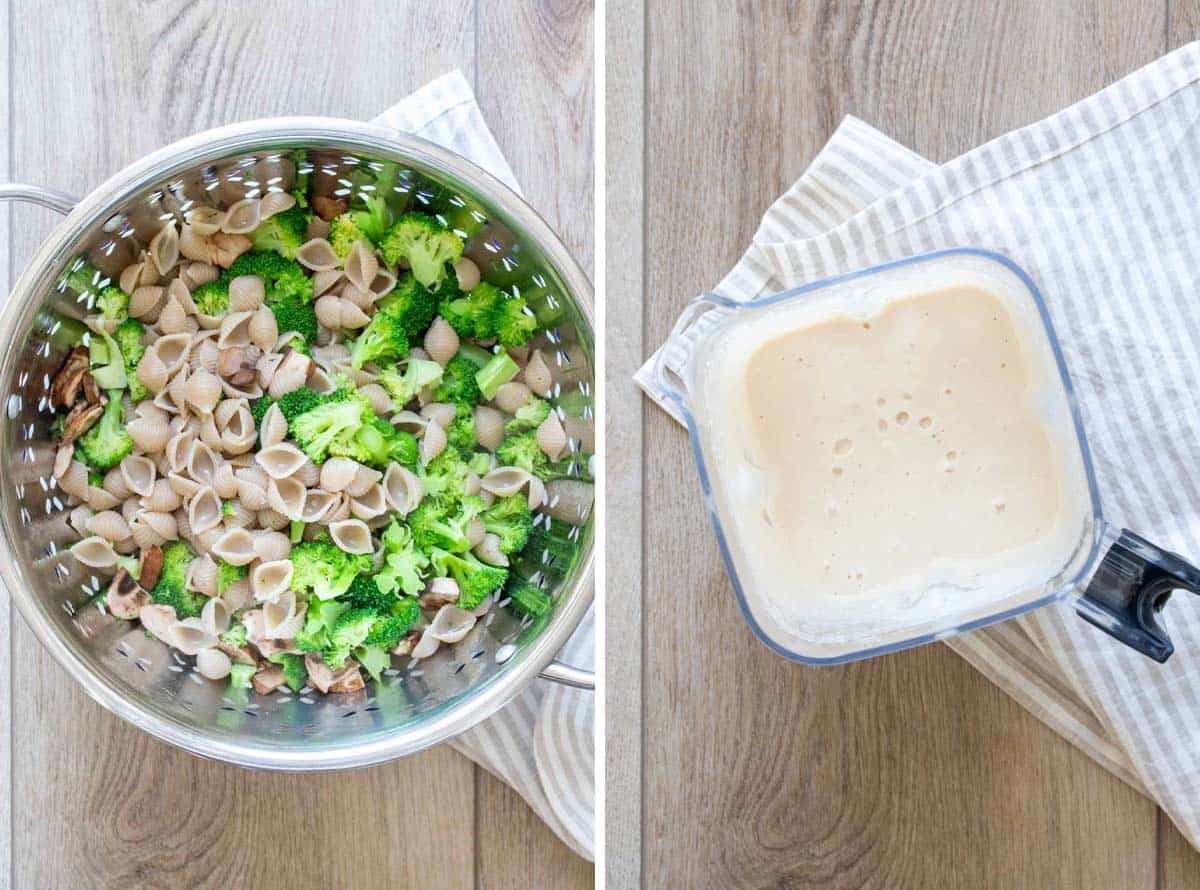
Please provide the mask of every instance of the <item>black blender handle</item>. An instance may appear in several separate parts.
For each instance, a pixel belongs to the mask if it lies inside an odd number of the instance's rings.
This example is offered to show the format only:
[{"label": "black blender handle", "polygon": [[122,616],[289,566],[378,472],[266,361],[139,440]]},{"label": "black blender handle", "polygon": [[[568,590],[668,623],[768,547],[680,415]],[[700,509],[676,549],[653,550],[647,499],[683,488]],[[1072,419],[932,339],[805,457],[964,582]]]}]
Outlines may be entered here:
[{"label": "black blender handle", "polygon": [[1181,588],[1200,595],[1200,570],[1176,555],[1164,550],[1126,529],[1122,529],[1118,538],[1110,547],[1077,604],[1076,610],[1078,615],[1101,630],[1159,663],[1165,662],[1173,653],[1174,647],[1165,629],[1156,618],[1174,591]]}]

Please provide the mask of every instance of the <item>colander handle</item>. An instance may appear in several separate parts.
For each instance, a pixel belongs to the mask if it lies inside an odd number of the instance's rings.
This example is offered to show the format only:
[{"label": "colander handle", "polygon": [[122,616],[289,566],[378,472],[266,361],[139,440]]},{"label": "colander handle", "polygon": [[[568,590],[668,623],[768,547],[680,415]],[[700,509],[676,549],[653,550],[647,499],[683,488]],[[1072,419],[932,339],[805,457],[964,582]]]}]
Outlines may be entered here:
[{"label": "colander handle", "polygon": [[580,689],[595,690],[595,677],[594,672],[575,667],[558,661],[553,661],[540,673],[540,677],[565,685]]},{"label": "colander handle", "polygon": [[7,201],[20,201],[37,205],[56,211],[64,215],[68,214],[79,201],[76,197],[57,190],[31,185],[16,183],[0,183],[0,202]]}]

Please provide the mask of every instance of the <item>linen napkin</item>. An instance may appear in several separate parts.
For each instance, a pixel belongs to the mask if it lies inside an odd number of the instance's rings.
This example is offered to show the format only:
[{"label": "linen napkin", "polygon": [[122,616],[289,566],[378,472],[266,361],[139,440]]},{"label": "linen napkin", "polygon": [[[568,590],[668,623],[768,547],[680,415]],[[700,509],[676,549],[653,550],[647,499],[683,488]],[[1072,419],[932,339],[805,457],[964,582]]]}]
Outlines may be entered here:
[{"label": "linen napkin", "polygon": [[[539,679],[497,714],[449,742],[452,746],[514,788],[544,822],[576,853],[594,862],[594,693],[569,688]],[[462,155],[521,194],[516,179],[486,123],[466,78],[456,70],[429,83],[380,115],[373,122],[422,137]],[[593,613],[590,609],[560,656],[574,666],[594,668]]]},{"label": "linen napkin", "polygon": [[[745,256],[714,290],[732,299],[747,300],[873,264],[949,246],[981,246],[1002,252],[1026,269],[1039,285],[1059,335],[1090,443],[1105,517],[1195,561],[1200,561],[1200,408],[1195,396],[1200,368],[1200,44],[1190,44],[1040,123],[1004,135],[944,165],[936,166],[853,117],[844,121],[804,175],[769,208]],[[1043,721],[1118,776],[1156,800],[1195,847],[1200,839],[1200,601],[1178,592],[1162,614],[1177,651],[1166,665],[1157,665],[1079,620],[1069,604],[1057,604],[946,642]],[[653,382],[650,360],[635,377],[648,395],[673,414]],[[669,349],[666,364],[677,371],[691,349],[686,342]]]}]

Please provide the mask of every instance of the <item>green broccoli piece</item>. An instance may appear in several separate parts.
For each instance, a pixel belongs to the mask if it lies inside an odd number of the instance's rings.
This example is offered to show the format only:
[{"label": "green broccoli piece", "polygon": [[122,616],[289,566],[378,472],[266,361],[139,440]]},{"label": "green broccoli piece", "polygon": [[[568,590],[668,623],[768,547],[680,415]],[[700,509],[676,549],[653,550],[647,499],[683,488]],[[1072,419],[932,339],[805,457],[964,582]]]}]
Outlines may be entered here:
[{"label": "green broccoli piece", "polygon": [[193,559],[193,555],[184,542],[176,540],[168,543],[163,548],[163,560],[159,578],[153,589],[148,592],[154,602],[174,607],[178,619],[197,617],[208,598],[201,594],[185,589],[188,569]]},{"label": "green broccoli piece", "polygon": [[123,355],[115,339],[106,333],[92,335],[89,339],[89,354],[91,374],[98,386],[105,390],[124,390],[128,383]]},{"label": "green broccoli piece", "polygon": [[142,339],[145,333],[145,326],[135,319],[127,318],[114,330],[113,337],[122,355],[128,390],[131,400],[136,403],[146,398],[149,394],[147,388],[136,378],[136,369],[145,351]]},{"label": "green broccoli piece", "polygon": [[359,663],[377,683],[383,672],[391,667],[391,656],[387,649],[381,646],[373,645],[368,645],[355,648],[354,655]]},{"label": "green broccoli piece", "polygon": [[[318,331],[318,323],[315,311],[312,305],[298,297],[287,297],[268,305],[275,317],[279,333],[295,332],[301,335],[307,347],[316,342]],[[298,348],[294,339],[291,343],[293,348]],[[308,350],[299,350],[307,353]]]},{"label": "green broccoli piece", "polygon": [[388,443],[388,456],[390,461],[400,464],[411,470],[415,471],[419,464],[419,443],[415,436],[407,431],[393,429],[394,436]]},{"label": "green broccoli piece", "polygon": [[535,429],[546,420],[550,412],[550,404],[546,401],[535,397],[527,401],[525,405],[518,409],[512,420],[508,421],[505,427],[506,432],[513,434]]},{"label": "green broccoli piece", "polygon": [[229,684],[231,689],[236,690],[249,690],[252,686],[252,679],[257,670],[255,665],[236,663],[232,665],[229,677]]},{"label": "green broccoli piece", "polygon": [[81,298],[80,302],[86,301],[89,310],[93,308],[96,300],[103,290],[112,284],[112,279],[97,269],[80,256],[73,260],[59,278],[57,287],[60,292],[69,291]]},{"label": "green broccoli piece", "polygon": [[284,418],[290,422],[298,416],[323,403],[326,399],[325,395],[306,387],[292,391],[280,397],[277,401]]},{"label": "green broccoli piece", "polygon": [[250,403],[250,408],[256,429],[261,429],[262,420],[270,406],[275,403],[276,400],[266,394]]},{"label": "green broccoli piece", "polygon": [[[264,281],[266,303],[273,308],[278,303],[295,301],[309,304],[313,297],[313,284],[302,266],[293,259],[289,259],[274,251],[254,251],[243,254],[236,259],[225,275],[230,279],[244,275],[252,275],[260,278]],[[281,328],[281,330],[289,330],[294,328]]]},{"label": "green broccoli piece", "polygon": [[307,160],[307,152],[302,149],[294,152],[293,156],[296,172],[295,182],[291,193],[296,200],[299,207],[307,209],[309,205],[308,192],[312,166]]},{"label": "green broccoli piece", "polygon": [[417,359],[408,359],[403,373],[391,368],[382,368],[380,375],[380,383],[384,386],[392,400],[393,404],[398,410],[416,398],[423,387],[436,385],[442,378],[443,370],[441,366],[433,361]]},{"label": "green broccoli piece", "polygon": [[218,563],[217,590],[219,595],[224,593],[230,586],[248,575],[248,566],[236,566],[226,562],[222,558]]},{"label": "green broccoli piece", "polygon": [[495,454],[500,465],[518,467],[541,478],[548,471],[550,463],[548,456],[541,450],[536,441],[536,434],[532,431],[508,436],[497,448]]},{"label": "green broccoli piece", "polygon": [[410,341],[414,342],[420,338],[433,321],[437,314],[439,298],[437,294],[418,282],[411,272],[405,272],[400,275],[394,288],[378,301],[376,305],[379,311],[395,318],[402,326]]},{"label": "green broccoli piece", "polygon": [[295,653],[277,653],[268,657],[269,661],[282,666],[286,683],[293,692],[299,693],[307,684],[307,671],[303,656]]},{"label": "green broccoli piece", "polygon": [[288,259],[294,258],[295,251],[306,241],[308,219],[303,209],[297,204],[287,210],[274,214],[262,222],[249,236],[255,251],[273,251]]},{"label": "green broccoli piece", "polygon": [[480,515],[486,531],[498,536],[500,550],[507,554],[519,552],[526,546],[532,525],[532,517],[525,494],[516,494],[498,500]]},{"label": "green broccoli piece", "polygon": [[473,408],[460,402],[456,407],[456,416],[447,429],[447,440],[449,446],[456,449],[465,460],[469,460],[474,453],[477,443]]},{"label": "green broccoli piece", "polygon": [[329,632],[329,643],[322,655],[325,662],[333,670],[343,668],[353,649],[363,644],[369,633],[377,615],[372,610],[351,608],[342,613],[335,622]]},{"label": "green broccoli piece", "polygon": [[291,520],[289,524],[289,539],[292,544],[298,544],[303,540],[305,530],[307,525],[304,521],[298,520]]},{"label": "green broccoli piece", "polygon": [[364,574],[360,574],[354,580],[346,592],[339,598],[339,602],[345,603],[348,607],[372,609],[377,612],[387,612],[396,602],[396,595],[390,592],[386,593],[381,590],[374,576]]},{"label": "green broccoli piece", "polygon": [[568,575],[574,565],[580,551],[579,528],[560,521],[546,522],[532,526],[526,545],[519,554],[517,566],[527,578],[537,574],[552,580],[558,580]]},{"label": "green broccoli piece", "polygon": [[451,504],[456,503],[464,496],[469,473],[469,468],[456,451],[449,448],[418,470],[427,496],[434,497]]},{"label": "green broccoli piece", "polygon": [[383,195],[368,195],[363,200],[363,208],[350,212],[354,223],[370,245],[377,245],[381,243],[387,232],[392,217]]},{"label": "green broccoli piece", "polygon": [[[422,574],[429,564],[428,556],[415,546],[415,534],[407,527],[393,520],[381,537],[384,552],[383,565],[374,577],[374,583],[380,593],[393,595],[398,591],[411,596],[419,595],[424,586]],[[441,522],[440,518],[429,520],[431,526]]]},{"label": "green broccoli piece", "polygon": [[120,321],[127,317],[129,301],[129,296],[118,287],[110,285],[101,291],[96,301],[96,305],[104,318]]},{"label": "green broccoli piece", "polygon": [[407,258],[416,280],[427,287],[438,285],[446,276],[446,264],[461,258],[464,245],[461,238],[432,217],[418,213],[405,213],[400,216],[388,230],[381,243],[384,258],[390,265],[395,265]]},{"label": "green broccoli piece", "polygon": [[122,391],[114,390],[107,393],[108,402],[101,417],[76,443],[75,456],[89,466],[98,470],[109,470],[133,451],[133,442],[123,425]]},{"label": "green broccoli piece", "polygon": [[379,646],[390,650],[399,643],[414,625],[420,616],[420,609],[418,601],[412,598],[401,598],[394,602],[390,611],[377,615],[364,642],[368,646]]},{"label": "green broccoli piece", "polygon": [[329,541],[309,541],[295,544],[289,557],[293,565],[292,589],[298,592],[306,592],[320,600],[334,599],[347,591],[357,574],[372,571],[372,558],[370,554],[347,554]]},{"label": "green broccoli piece", "polygon": [[289,432],[303,451],[317,464],[323,463],[329,454],[331,445],[353,441],[356,434],[372,417],[370,410],[357,400],[349,399],[342,401],[327,401],[289,420]]},{"label": "green broccoli piece", "polygon": [[471,455],[467,462],[469,471],[478,476],[483,477],[494,468],[493,457],[489,452],[478,451]]},{"label": "green broccoli piece", "polygon": [[343,259],[348,255],[354,243],[359,241],[370,244],[370,240],[355,222],[354,215],[350,213],[343,213],[332,220],[327,238],[337,256]]},{"label": "green broccoli piece", "polygon": [[509,601],[509,607],[519,613],[536,619],[545,616],[551,611],[552,601],[548,592],[528,581],[513,576],[509,578],[504,591],[504,595]]},{"label": "green broccoli piece", "polygon": [[439,576],[452,576],[458,584],[460,592],[457,607],[468,610],[474,609],[490,594],[504,586],[508,574],[506,569],[487,565],[470,553],[458,554],[435,548],[431,554],[431,561]]},{"label": "green broccoli piece", "polygon": [[66,414],[60,413],[55,415],[50,424],[49,431],[51,438],[55,441],[61,441],[65,428],[65,424]]},{"label": "green broccoli piece", "polygon": [[200,285],[191,294],[193,301],[199,313],[211,316],[223,316],[228,312],[229,302],[229,285],[232,277],[227,273],[223,273],[214,280]]},{"label": "green broccoli piece", "polygon": [[472,406],[480,402],[481,394],[476,378],[476,366],[467,357],[456,354],[445,366],[440,382],[433,391],[434,400],[440,402],[450,402]]},{"label": "green broccoli piece", "polygon": [[502,293],[494,305],[493,322],[496,337],[503,346],[524,346],[538,328],[539,322],[533,311],[529,309],[524,299],[507,293]]},{"label": "green broccoli piece", "polygon": [[443,299],[437,311],[462,338],[487,339],[496,336],[495,322],[497,305],[504,295],[496,286],[488,282],[482,282],[464,295],[453,299]]},{"label": "green broccoli piece", "polygon": [[294,639],[297,649],[303,652],[319,653],[328,647],[330,631],[340,615],[350,607],[346,604],[334,599],[324,601],[310,600],[307,608],[305,625],[296,635]]},{"label": "green broccoli piece", "polygon": [[354,368],[361,369],[366,362],[393,363],[407,355],[409,351],[409,337],[400,321],[386,312],[377,312],[366,327],[353,342],[351,349],[351,362]]},{"label": "green broccoli piece", "polygon": [[505,351],[501,350],[494,355],[483,367],[476,372],[475,379],[483,399],[491,400],[495,397],[500,386],[513,380],[521,370],[516,363]]},{"label": "green broccoli piece", "polygon": [[[427,554],[435,548],[457,553],[463,553],[470,549],[470,543],[465,531],[465,525],[458,523],[452,513],[453,505],[437,498],[426,497],[405,519],[415,545]],[[383,582],[379,581],[383,590]]]},{"label": "green broccoli piece", "polygon": [[239,620],[233,622],[230,626],[220,637],[221,642],[234,648],[242,648],[248,644],[248,632],[244,623]]}]

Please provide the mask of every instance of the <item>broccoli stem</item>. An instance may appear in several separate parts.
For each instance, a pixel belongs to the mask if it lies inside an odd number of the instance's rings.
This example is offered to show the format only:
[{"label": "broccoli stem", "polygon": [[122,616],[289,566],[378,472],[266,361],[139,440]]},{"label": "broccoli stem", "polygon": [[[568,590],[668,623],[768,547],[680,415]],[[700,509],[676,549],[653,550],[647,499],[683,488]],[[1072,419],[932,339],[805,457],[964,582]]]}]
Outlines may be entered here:
[{"label": "broccoli stem", "polygon": [[509,382],[515,378],[521,369],[512,358],[503,350],[493,356],[476,374],[476,381],[484,398],[490,400],[494,398],[502,385]]}]

